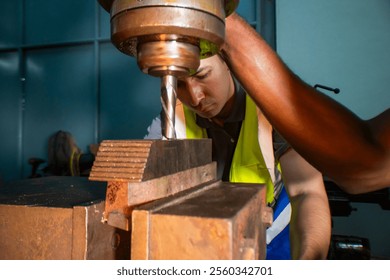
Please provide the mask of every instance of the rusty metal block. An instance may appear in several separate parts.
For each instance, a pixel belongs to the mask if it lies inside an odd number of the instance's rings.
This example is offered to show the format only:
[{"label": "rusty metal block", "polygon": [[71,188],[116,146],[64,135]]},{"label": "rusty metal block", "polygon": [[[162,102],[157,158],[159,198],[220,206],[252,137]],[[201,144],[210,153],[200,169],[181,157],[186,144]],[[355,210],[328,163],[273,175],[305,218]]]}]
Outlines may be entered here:
[{"label": "rusty metal block", "polygon": [[0,189],[0,259],[18,260],[25,259],[46,260],[95,259],[130,259],[130,236],[128,232],[111,227],[100,222],[104,210],[105,188],[104,183],[90,182],[87,178],[75,177],[47,177],[18,181]]},{"label": "rusty metal block", "polygon": [[186,191],[172,197],[163,199],[135,208],[132,214],[132,238],[131,259],[265,259],[265,233],[267,222],[264,218],[269,216],[269,210],[265,203],[265,196],[266,190],[264,185],[246,184],[232,184],[219,181]]},{"label": "rusty metal block", "polygon": [[104,181],[141,182],[165,176],[204,165],[212,162],[211,143],[211,139],[184,139],[171,141],[161,140],[105,140],[100,145],[89,178],[93,181]]},{"label": "rusty metal block", "polygon": [[131,228],[131,215],[132,209],[136,206],[162,198],[173,195],[180,192],[214,180],[216,177],[216,163],[213,162],[206,165],[190,169],[147,181],[138,183],[114,181],[108,182],[105,210],[103,220],[112,226],[129,231]]},{"label": "rusty metal block", "polygon": [[143,204],[162,198],[173,195],[184,190],[192,188],[204,183],[214,181],[216,177],[216,163],[211,160],[211,139],[186,139],[169,141],[163,140],[109,140],[103,141],[99,148],[89,179],[95,181],[107,181],[107,187],[106,202],[103,220],[112,226],[129,231],[131,227],[131,214],[134,207]]}]

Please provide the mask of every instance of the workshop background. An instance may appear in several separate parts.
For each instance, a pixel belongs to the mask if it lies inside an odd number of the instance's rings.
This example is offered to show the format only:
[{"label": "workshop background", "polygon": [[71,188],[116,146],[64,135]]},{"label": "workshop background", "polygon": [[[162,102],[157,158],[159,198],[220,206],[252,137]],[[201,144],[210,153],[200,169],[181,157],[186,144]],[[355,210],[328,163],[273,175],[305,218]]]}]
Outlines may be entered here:
[{"label": "workshop background", "polygon": [[[31,173],[30,157],[47,159],[48,141],[50,136],[60,130],[71,132],[79,146],[85,153],[89,152],[89,145],[108,139],[143,139],[147,127],[160,110],[160,80],[146,75],[139,70],[135,59],[119,52],[110,42],[109,14],[101,8],[96,0],[0,0],[0,186],[12,181],[29,177]],[[324,92],[349,108],[363,119],[371,118],[389,107],[390,55],[390,0],[302,0],[298,1],[282,0],[241,0],[238,10],[268,41],[292,70],[310,85],[320,84],[340,89],[340,93]],[[361,236],[369,239],[373,255],[382,258],[390,258],[390,211],[382,209],[378,203],[349,202],[351,211],[349,215],[333,217],[334,234]]]}]

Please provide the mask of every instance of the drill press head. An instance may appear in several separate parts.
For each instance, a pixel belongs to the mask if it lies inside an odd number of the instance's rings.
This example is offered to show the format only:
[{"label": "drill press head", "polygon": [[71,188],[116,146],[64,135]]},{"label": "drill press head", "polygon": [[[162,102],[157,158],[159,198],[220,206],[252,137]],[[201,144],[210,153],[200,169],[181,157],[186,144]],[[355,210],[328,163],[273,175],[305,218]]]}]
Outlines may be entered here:
[{"label": "drill press head", "polygon": [[111,13],[111,39],[114,45],[123,53],[136,57],[138,65],[143,72],[158,77],[169,75],[177,77],[186,76],[199,67],[200,59],[213,55],[217,52],[224,39],[225,29],[224,18],[235,10],[238,4],[239,0],[138,0],[98,0],[102,7]]},{"label": "drill press head", "polygon": [[175,139],[175,113],[177,78],[185,77],[196,71],[200,64],[200,59],[211,56],[217,53],[224,40],[225,30],[225,17],[232,13],[237,7],[239,0],[99,0],[100,5],[111,13],[111,39],[114,45],[123,53],[136,57],[139,67],[144,73],[161,78],[162,128],[163,139]]}]

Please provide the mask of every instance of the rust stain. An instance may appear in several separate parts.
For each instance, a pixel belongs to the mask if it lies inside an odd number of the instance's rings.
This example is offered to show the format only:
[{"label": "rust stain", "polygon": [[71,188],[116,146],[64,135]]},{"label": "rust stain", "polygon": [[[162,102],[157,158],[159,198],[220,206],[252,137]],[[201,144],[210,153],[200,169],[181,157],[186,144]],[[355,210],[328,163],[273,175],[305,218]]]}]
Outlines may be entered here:
[{"label": "rust stain", "polygon": [[120,182],[110,182],[107,187],[107,191],[106,196],[107,201],[109,204],[113,204],[116,200],[118,191],[119,191],[121,184]]}]

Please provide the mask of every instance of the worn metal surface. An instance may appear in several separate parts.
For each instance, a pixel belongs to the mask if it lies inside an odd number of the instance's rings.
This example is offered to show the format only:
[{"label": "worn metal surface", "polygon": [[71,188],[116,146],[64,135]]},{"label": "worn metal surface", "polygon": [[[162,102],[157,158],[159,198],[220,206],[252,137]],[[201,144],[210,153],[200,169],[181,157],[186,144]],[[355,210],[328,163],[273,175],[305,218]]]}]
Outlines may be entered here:
[{"label": "worn metal surface", "polygon": [[104,184],[96,182],[89,182],[87,178],[77,177],[46,177],[37,179],[24,180],[10,184],[0,189],[0,249],[0,259],[34,259],[38,260],[47,259],[60,259],[64,260],[73,259],[130,259],[130,237],[129,233],[101,223],[101,219],[104,209],[105,189]]},{"label": "worn metal surface", "polygon": [[0,259],[34,259],[38,260],[47,259],[71,259],[72,253],[72,242],[73,212],[71,208],[59,208],[49,209],[46,207],[32,207],[17,205],[0,205]]},{"label": "worn metal surface", "polygon": [[90,180],[107,181],[106,203],[103,221],[115,227],[129,231],[131,227],[131,214],[134,207],[154,200],[162,198],[216,179],[216,163],[211,160],[211,139],[186,140],[127,140],[105,141],[101,144],[90,174]]},{"label": "worn metal surface", "polygon": [[[172,41],[188,43],[198,47],[198,55],[194,54],[194,61],[199,62],[199,52],[210,52],[210,49],[218,50],[218,46],[222,44],[224,39],[224,22],[225,16],[233,12],[238,5],[238,0],[225,0],[204,1],[182,0],[169,1],[159,0],[130,1],[128,0],[111,0],[113,1],[99,0],[100,4],[111,14],[111,37],[114,44],[123,52],[137,57],[137,51],[140,38],[151,35],[155,38],[151,41],[167,42]],[[178,63],[182,64],[182,57],[176,58],[172,57],[163,64],[169,66]],[[177,35],[175,39],[165,39],[167,34]],[[202,39],[209,44],[200,44],[200,39]],[[148,72],[141,64],[140,67],[144,72]],[[196,69],[193,65],[190,69]],[[214,46],[210,48],[210,44]],[[182,68],[189,68],[185,66]]]},{"label": "worn metal surface", "polygon": [[[197,4],[197,2],[208,2],[212,5],[215,1],[201,0],[189,0],[185,1],[181,0],[172,0],[168,1],[154,0],[150,0],[148,1],[144,1],[150,4],[155,3],[161,3],[159,4],[166,2],[167,4],[172,3],[182,3],[182,4],[187,6],[188,7],[193,7],[200,4]],[[223,0],[224,5],[227,16],[228,15],[234,11],[238,5],[239,1],[240,0]],[[111,8],[113,4],[116,0],[97,0],[100,4],[106,11],[110,12]],[[128,0],[129,3],[132,0]],[[131,2],[135,2],[137,1],[133,1]]]},{"label": "worn metal surface", "polygon": [[105,200],[106,188],[106,184],[99,182],[91,182],[85,177],[49,176],[51,177],[44,177],[14,181],[0,188],[0,204],[32,206],[58,207],[65,208],[71,208],[75,206],[88,205]]},{"label": "worn metal surface", "polygon": [[141,182],[171,174],[210,163],[212,161],[211,154],[211,139],[196,139],[194,140],[186,139],[184,140],[165,141],[161,140],[106,140],[101,143],[94,163],[91,171],[89,179],[93,181],[102,181]]},{"label": "worn metal surface", "polygon": [[161,177],[138,183],[113,181],[108,182],[105,210],[103,220],[109,224],[115,227],[126,230],[130,230],[131,226],[131,212],[135,206],[173,195],[177,193],[197,186],[207,182],[210,182],[216,179],[216,163],[213,162],[208,164]]},{"label": "worn metal surface", "polygon": [[[155,76],[168,75],[185,76],[198,68],[202,53],[210,55],[214,54],[223,43],[225,31],[224,26],[225,13],[222,0],[211,1],[188,1],[184,0],[172,1],[135,1],[115,0],[111,8],[111,39],[114,45],[123,53],[137,57],[138,66],[145,73]],[[202,50],[201,39],[210,47]],[[148,55],[143,54],[145,48],[152,54],[153,59]]]},{"label": "worn metal surface", "polygon": [[265,236],[266,224],[264,220],[264,211],[269,216],[269,210],[265,204],[265,186],[250,184],[231,184],[218,181],[214,183],[184,192],[173,197],[162,199],[133,209],[132,249],[131,254],[131,259],[265,259]]}]

